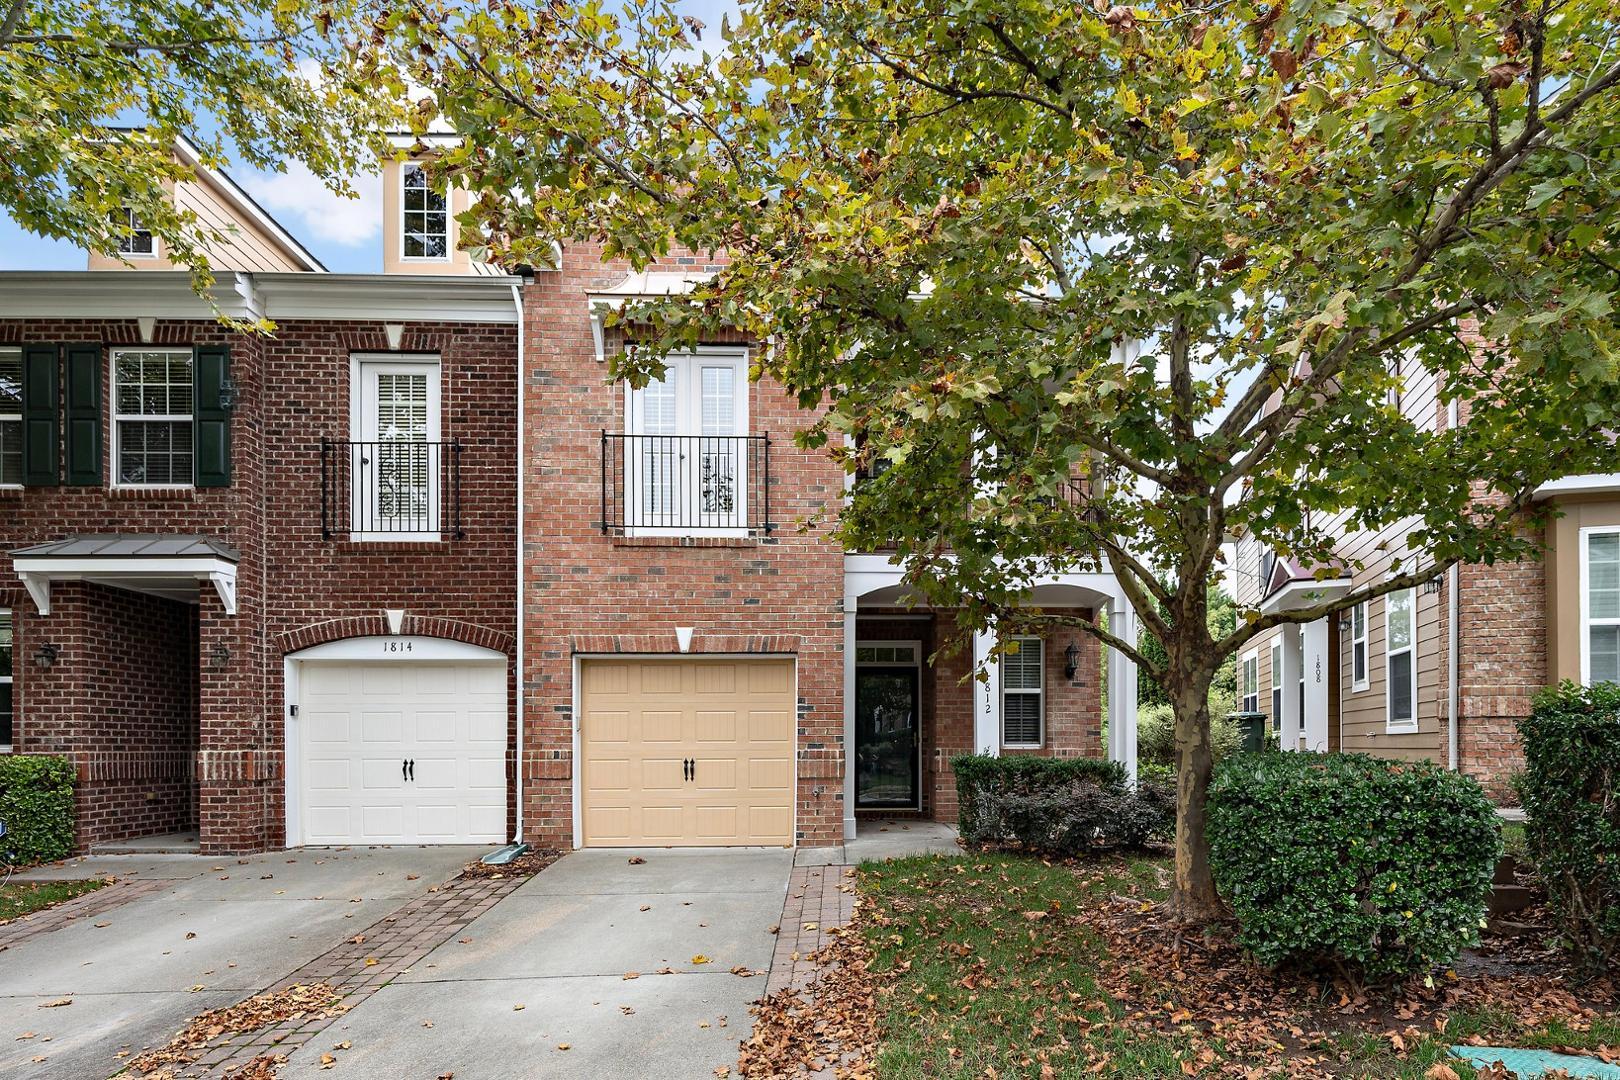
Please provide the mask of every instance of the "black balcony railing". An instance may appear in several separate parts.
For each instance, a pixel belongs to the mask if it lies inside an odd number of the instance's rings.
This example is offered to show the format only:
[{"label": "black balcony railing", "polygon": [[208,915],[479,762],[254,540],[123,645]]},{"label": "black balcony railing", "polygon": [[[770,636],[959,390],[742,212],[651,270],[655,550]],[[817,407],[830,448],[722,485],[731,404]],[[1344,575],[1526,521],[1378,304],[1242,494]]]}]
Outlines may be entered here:
[{"label": "black balcony railing", "polygon": [[465,535],[462,523],[460,471],[463,448],[459,441],[433,442],[400,439],[362,442],[321,439],[322,533],[325,539],[432,535],[462,539]]},{"label": "black balcony railing", "polygon": [[646,535],[715,532],[768,534],[775,528],[770,515],[770,436],[631,435],[602,432],[601,507],[603,532]]}]

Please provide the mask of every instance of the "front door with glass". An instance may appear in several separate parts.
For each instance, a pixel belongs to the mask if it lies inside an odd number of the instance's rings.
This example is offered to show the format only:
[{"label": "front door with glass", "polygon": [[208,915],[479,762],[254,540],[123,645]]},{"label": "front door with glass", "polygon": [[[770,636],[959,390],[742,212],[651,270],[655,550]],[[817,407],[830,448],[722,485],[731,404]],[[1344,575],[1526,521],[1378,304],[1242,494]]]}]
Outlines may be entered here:
[{"label": "front door with glass", "polygon": [[439,367],[435,361],[360,361],[358,395],[354,426],[356,442],[352,446],[351,483],[357,532],[377,536],[432,533],[440,529],[438,509]]},{"label": "front door with glass", "polygon": [[855,718],[856,808],[916,809],[920,807],[918,676],[917,667],[858,667],[856,674]]}]

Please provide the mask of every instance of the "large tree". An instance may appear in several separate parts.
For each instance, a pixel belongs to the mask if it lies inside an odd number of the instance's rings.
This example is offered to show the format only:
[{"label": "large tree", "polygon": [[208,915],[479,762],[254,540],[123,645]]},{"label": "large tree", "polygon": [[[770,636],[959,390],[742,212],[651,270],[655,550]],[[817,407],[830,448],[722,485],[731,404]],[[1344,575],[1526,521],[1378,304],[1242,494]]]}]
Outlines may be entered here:
[{"label": "large tree", "polygon": [[114,257],[127,232],[127,211],[163,242],[172,261],[193,271],[199,288],[211,282],[207,248],[223,239],[218,230],[173,201],[172,186],[191,177],[192,167],[173,153],[177,135],[192,140],[205,164],[217,168],[232,160],[272,171],[299,162],[339,193],[352,195],[350,177],[376,167],[376,137],[395,113],[404,90],[376,60],[353,0],[144,0],[129,5],[58,0],[0,0],[0,204],[24,229]]},{"label": "large tree", "polygon": [[[1205,797],[1211,769],[1207,691],[1222,662],[1258,634],[1428,579],[1452,563],[1534,556],[1532,491],[1557,474],[1611,469],[1620,256],[1613,239],[1620,174],[1620,18],[1611,0],[1169,0],[1132,6],[1033,0],[747,0],[718,57],[697,52],[679,9],[662,0],[524,6],[404,0],[381,23],[408,44],[414,74],[466,141],[442,165],[482,195],[471,214],[498,256],[540,262],[547,242],[592,236],[639,263],[674,245],[729,252],[728,267],[687,300],[637,308],[645,346],[620,359],[616,374],[645,379],[668,350],[726,324],[743,326],[765,344],[757,365],[822,412],[807,438],[850,464],[881,458],[889,467],[858,487],[839,531],[854,548],[895,543],[918,590],[977,625],[1067,617],[1022,606],[1028,582],[1049,570],[1109,566],[1165,653],[1157,660],[1093,623],[1084,628],[1153,671],[1174,704],[1180,774],[1173,910],[1194,919],[1220,911],[1205,852]],[[1217,640],[1206,617],[1224,539],[1245,531],[1305,565],[1329,566],[1337,529],[1372,530],[1409,523],[1410,549],[1392,573],[1330,603],[1281,614],[1248,610]],[[1453,428],[1402,412],[1398,390],[1421,369],[1468,421]]]}]

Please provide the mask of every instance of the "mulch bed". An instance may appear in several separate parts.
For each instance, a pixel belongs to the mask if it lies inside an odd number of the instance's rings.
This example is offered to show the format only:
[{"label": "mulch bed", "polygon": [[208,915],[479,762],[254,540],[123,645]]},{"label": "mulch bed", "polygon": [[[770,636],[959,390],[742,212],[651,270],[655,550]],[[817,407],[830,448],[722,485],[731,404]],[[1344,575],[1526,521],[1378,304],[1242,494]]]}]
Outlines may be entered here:
[{"label": "mulch bed", "polygon": [[459,877],[471,879],[496,879],[533,876],[548,867],[562,856],[563,852],[549,848],[530,851],[503,865],[489,865],[477,860],[464,865]]}]

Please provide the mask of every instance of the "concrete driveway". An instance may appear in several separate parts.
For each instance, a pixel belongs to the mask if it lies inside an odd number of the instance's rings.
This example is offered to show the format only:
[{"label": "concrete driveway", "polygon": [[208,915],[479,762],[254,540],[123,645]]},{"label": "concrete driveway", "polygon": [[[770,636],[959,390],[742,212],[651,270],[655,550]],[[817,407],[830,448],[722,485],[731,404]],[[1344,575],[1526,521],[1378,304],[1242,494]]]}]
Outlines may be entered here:
[{"label": "concrete driveway", "polygon": [[[0,953],[0,1077],[103,1079],[124,1066],[118,1052],[163,1044],[194,1015],[256,993],[448,877],[488,848],[422,848],[308,849],[249,857],[111,856],[82,859],[28,877],[84,878],[110,872],[126,880],[162,880],[161,888],[107,912],[25,940]],[[68,998],[72,1005],[41,1007]]]},{"label": "concrete driveway", "polygon": [[[322,1080],[331,1077],[416,1080],[453,1072],[456,1080],[562,1077],[712,1080],[717,1066],[735,1066],[737,1042],[751,1030],[746,1005],[765,991],[765,974],[740,978],[732,969],[768,970],[792,859],[790,850],[720,850],[581,851],[570,854],[530,881],[292,1055],[281,1076]],[[320,1056],[345,1041],[334,1070],[322,1070]]]}]

